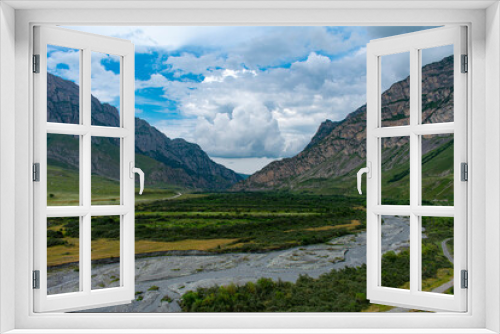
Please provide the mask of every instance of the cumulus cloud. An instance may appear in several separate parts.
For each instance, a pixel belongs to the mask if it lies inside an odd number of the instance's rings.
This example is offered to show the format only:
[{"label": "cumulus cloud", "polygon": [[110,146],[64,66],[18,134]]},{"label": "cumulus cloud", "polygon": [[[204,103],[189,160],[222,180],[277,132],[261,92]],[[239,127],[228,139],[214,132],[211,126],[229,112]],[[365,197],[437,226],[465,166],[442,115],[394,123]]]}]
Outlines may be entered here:
[{"label": "cumulus cloud", "polygon": [[79,85],[80,79],[80,50],[62,47],[57,47],[49,45],[47,47],[47,71],[52,74],[73,82]]},{"label": "cumulus cloud", "polygon": [[201,74],[205,75],[217,68],[224,65],[224,60],[219,57],[215,54],[202,55],[198,57],[192,54],[188,53],[184,53],[180,56],[170,56],[164,64],[168,66],[168,70],[181,74],[189,73],[194,74]]},{"label": "cumulus cloud", "polygon": [[[113,55],[105,54],[97,52],[92,52],[91,57],[91,93],[102,102],[111,104],[119,108],[120,100],[120,75],[119,71],[120,57]],[[105,69],[104,63],[112,64],[118,67],[117,73],[109,69]]]},{"label": "cumulus cloud", "polygon": [[[340,120],[365,102],[365,49],[355,51],[337,60],[312,52],[303,60],[294,62],[287,68],[280,67],[256,70],[250,70],[243,67],[230,68],[232,58],[228,58],[220,65],[220,69],[212,71],[200,82],[189,82],[168,80],[161,74],[152,75],[148,81],[137,81],[137,87],[163,87],[164,97],[179,100],[179,108],[185,116],[196,120],[196,126],[190,120],[189,125],[194,132],[194,140],[212,156],[227,157],[283,157],[295,155],[305,147],[320,125],[325,119]],[[162,126],[167,135],[171,136],[177,131],[167,126],[168,120]],[[193,55],[184,55],[189,59],[197,58]]]},{"label": "cumulus cloud", "polygon": [[[113,66],[119,69],[120,59],[118,56],[110,55],[97,52],[92,52],[91,57],[91,93],[102,102],[111,104],[119,108],[120,90],[120,77],[119,70],[117,74],[105,66]],[[80,85],[80,50],[53,46],[48,46],[47,51],[47,71],[52,74]]]},{"label": "cumulus cloud", "polygon": [[153,125],[165,134],[170,138],[182,138],[190,142],[197,142],[197,138],[195,136],[195,130],[198,123],[198,119],[171,119],[167,120],[162,120],[154,123]]},{"label": "cumulus cloud", "polygon": [[240,62],[253,69],[274,66],[278,66],[284,63],[291,62],[307,57],[312,52],[321,52],[328,55],[333,55],[349,51],[364,44],[364,38],[356,31],[339,30],[335,32],[329,31],[327,27],[268,27],[262,30],[263,34],[250,39],[232,49],[229,53],[230,57],[236,62]]},{"label": "cumulus cloud", "polygon": [[[137,53],[154,55],[154,66],[143,67],[144,73],[136,77],[137,102],[147,120],[153,106],[156,115],[162,112],[161,105],[173,101],[179,118],[157,121],[160,117],[155,115],[153,124],[171,137],[181,137],[197,143],[212,157],[241,158],[267,157],[271,158],[292,156],[304,148],[325,119],[340,120],[366,102],[366,43],[372,39],[420,30],[428,27],[110,27],[103,30],[99,27],[86,27],[81,30],[100,33],[107,32],[112,36],[132,39],[137,45]],[[394,82],[404,79],[409,73],[408,61],[396,55],[394,60],[383,63],[382,83],[385,90]],[[426,59],[438,59],[444,52],[434,50]],[[162,91],[162,95],[152,98],[151,89]]]},{"label": "cumulus cloud", "polygon": [[220,157],[278,157],[284,147],[284,140],[281,135],[278,123],[273,117],[272,113],[263,104],[253,103],[247,103],[236,107],[230,114],[226,113],[217,113],[212,123],[205,118],[200,119],[196,127],[196,136],[201,147],[205,147],[209,148],[209,154]]}]

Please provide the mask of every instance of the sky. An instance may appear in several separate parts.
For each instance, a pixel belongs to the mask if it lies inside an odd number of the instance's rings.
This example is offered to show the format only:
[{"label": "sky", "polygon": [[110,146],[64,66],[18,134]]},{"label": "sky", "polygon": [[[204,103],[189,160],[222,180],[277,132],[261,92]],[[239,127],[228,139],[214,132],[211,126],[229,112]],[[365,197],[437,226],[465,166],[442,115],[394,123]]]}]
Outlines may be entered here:
[{"label": "sky", "polygon": [[[366,103],[366,45],[370,40],[430,28],[426,27],[323,27],[319,26],[283,27],[276,26],[258,27],[198,27],[194,26],[172,27],[108,27],[88,26],[67,28],[131,40],[135,45],[135,84],[136,116],[144,119],[171,138],[181,138],[199,145],[215,161],[240,173],[251,174],[260,169],[271,161],[296,155],[306,146],[322,122],[327,119],[335,121],[344,119],[346,115]],[[119,62],[115,56],[92,53],[92,94],[102,102],[119,107]],[[54,74],[78,83],[78,51],[57,47],[49,48],[48,69]],[[409,55],[401,54],[382,59],[382,89],[388,89],[392,83],[403,79],[409,75]],[[450,46],[427,51],[423,64],[436,61],[451,53]]]}]

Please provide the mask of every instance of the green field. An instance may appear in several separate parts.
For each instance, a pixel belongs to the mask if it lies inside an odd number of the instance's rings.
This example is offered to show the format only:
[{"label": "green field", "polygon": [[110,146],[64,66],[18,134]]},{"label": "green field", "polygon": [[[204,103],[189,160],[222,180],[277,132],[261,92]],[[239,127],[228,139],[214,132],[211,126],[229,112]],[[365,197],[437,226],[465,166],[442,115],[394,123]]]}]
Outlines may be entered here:
[{"label": "green field", "polygon": [[[240,252],[262,252],[312,244],[324,243],[336,237],[364,230],[366,213],[364,199],[329,195],[296,194],[276,192],[260,193],[222,193],[188,194],[173,199],[151,200],[137,203],[135,224],[136,236],[136,254],[140,254],[176,250],[199,250],[213,253]],[[240,286],[217,286],[189,291],[182,296],[181,306],[184,312],[330,312],[386,311],[388,307],[371,304],[366,299],[366,265],[356,268],[334,270],[316,279],[302,275],[295,283],[275,281],[264,278],[255,283],[250,283]],[[449,218],[424,218],[423,223],[426,235],[423,245],[423,288],[428,291],[449,281],[453,276],[453,267],[444,256],[440,246],[442,241],[453,236],[453,220]],[[48,263],[53,266],[74,262],[78,259],[79,247],[79,221],[74,218],[53,218],[49,220],[48,249]],[[120,224],[117,217],[97,217],[92,220],[92,260],[107,259],[119,253]],[[409,279],[409,250],[404,250],[398,253],[391,252],[384,254],[382,262],[382,281],[384,286],[407,288]]]},{"label": "green field", "polygon": [[[52,162],[47,169],[47,206],[62,206],[79,205],[79,175],[77,170]],[[92,205],[108,205],[119,204],[120,197],[119,192],[119,182],[99,175],[91,175],[91,197]],[[183,188],[173,187],[155,188],[146,187],[142,195],[138,195],[139,188],[136,188],[136,203],[153,201],[168,198],[176,195],[179,191],[183,191]]]},{"label": "green field", "polygon": [[[189,194],[173,199],[143,201],[136,204],[135,234],[136,238],[136,254],[173,250],[202,250],[215,253],[236,252],[259,252],[289,248],[304,245],[323,243],[337,237],[365,229],[365,213],[362,200],[346,198],[338,196],[302,195],[282,193],[218,193],[214,194]],[[71,254],[75,254],[73,260],[78,256],[78,218],[51,218],[49,222],[49,230],[54,231],[48,234],[49,255],[53,264],[63,264],[57,260],[58,255],[67,262],[72,262]],[[104,240],[108,245],[102,256],[94,252],[92,257],[101,258],[111,251],[109,247],[119,248],[120,225],[118,215],[109,217],[95,217],[92,222],[92,240]]]},{"label": "green field", "polygon": [[[265,251],[289,248],[296,246],[325,242],[333,238],[365,228],[365,211],[359,207],[364,204],[362,200],[333,196],[305,195],[281,193],[218,193],[180,200],[171,200],[140,204],[136,205],[136,238],[150,240],[168,242],[190,239],[237,239],[231,243],[211,250],[215,252],[241,251],[242,252]],[[353,221],[360,222],[353,225]]]}]

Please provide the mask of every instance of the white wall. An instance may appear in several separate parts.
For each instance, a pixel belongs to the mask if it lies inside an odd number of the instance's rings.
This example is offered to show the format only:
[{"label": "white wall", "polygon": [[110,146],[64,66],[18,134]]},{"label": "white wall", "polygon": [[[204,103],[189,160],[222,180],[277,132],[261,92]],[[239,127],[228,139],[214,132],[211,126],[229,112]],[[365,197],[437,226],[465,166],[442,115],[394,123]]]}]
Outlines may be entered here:
[{"label": "white wall", "polygon": [[[15,134],[14,130],[15,126],[14,101],[15,89],[13,80],[15,76],[15,11],[9,6],[4,3],[0,3],[0,118],[0,254],[14,254],[14,240],[13,236],[15,224],[15,207],[14,203],[15,191],[15,184],[14,171],[15,161],[14,138]],[[15,284],[14,277],[14,259],[2,257],[0,261],[0,333],[14,328],[14,313],[15,307],[14,288]]]},{"label": "white wall", "polygon": [[500,174],[499,170],[500,162],[500,64],[500,7],[498,2],[487,9],[486,18],[486,69],[488,74],[486,78],[486,120],[486,132],[488,140],[485,144],[486,154],[486,172],[487,178],[486,189],[486,217],[493,223],[487,224],[486,233],[486,240],[487,248],[491,252],[485,256],[491,257],[493,265],[486,266],[486,306],[486,327],[495,332],[500,332],[500,287],[498,283],[498,277],[500,277],[500,248],[498,243],[500,232]]}]

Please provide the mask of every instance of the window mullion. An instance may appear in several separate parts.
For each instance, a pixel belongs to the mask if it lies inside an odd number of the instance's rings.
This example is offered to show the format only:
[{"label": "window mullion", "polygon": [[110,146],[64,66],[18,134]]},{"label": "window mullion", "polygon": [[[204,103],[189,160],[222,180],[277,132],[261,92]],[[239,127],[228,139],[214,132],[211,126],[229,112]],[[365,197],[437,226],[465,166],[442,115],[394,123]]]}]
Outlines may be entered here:
[{"label": "window mullion", "polygon": [[420,191],[421,185],[420,164],[419,136],[413,131],[419,124],[420,107],[419,109],[419,80],[420,76],[419,69],[419,50],[413,47],[410,51],[410,126],[411,130],[410,137],[410,205],[411,209],[410,220],[410,291],[415,294],[420,288],[420,256],[421,252],[420,241],[420,219],[413,210],[420,204]]},{"label": "window mullion", "polygon": [[[80,152],[81,170],[81,183],[80,188],[82,192],[81,196],[83,206],[90,209],[82,219],[83,221],[82,235],[80,248],[82,255],[81,257],[82,275],[83,292],[90,293],[91,289],[91,217],[90,213],[91,199],[91,134],[88,130],[82,137],[82,148]],[[88,128],[91,126],[91,49],[85,48],[82,53],[82,81],[81,88],[82,104],[81,117],[83,125]]]}]

